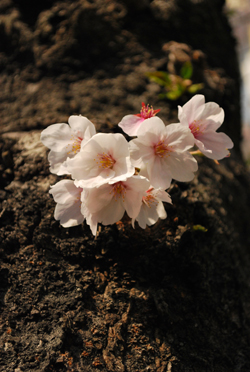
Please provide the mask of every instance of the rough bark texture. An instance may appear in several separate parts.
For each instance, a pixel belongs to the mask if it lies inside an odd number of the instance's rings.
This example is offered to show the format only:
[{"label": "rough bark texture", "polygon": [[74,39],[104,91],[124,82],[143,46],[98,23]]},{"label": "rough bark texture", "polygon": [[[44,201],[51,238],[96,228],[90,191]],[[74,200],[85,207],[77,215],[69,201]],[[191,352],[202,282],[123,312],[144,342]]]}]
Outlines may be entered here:
[{"label": "rough bark texture", "polygon": [[[1,0],[0,5],[0,66],[1,74],[0,107],[1,155],[0,196],[1,207],[0,218],[0,371],[11,372],[42,371],[167,372],[250,372],[250,236],[249,232],[250,178],[240,156],[240,137],[239,74],[233,39],[223,7],[223,1],[215,0],[170,1],[94,0],[57,1]],[[169,190],[174,205],[166,205],[168,218],[145,230],[133,229],[127,220],[112,226],[104,227],[95,240],[86,225],[65,229],[53,219],[55,203],[48,194],[49,187],[60,178],[49,173],[46,148],[39,142],[41,129],[57,122],[67,122],[68,116],[76,114],[87,116],[101,132],[119,131],[117,124],[124,115],[138,112],[142,101],[161,109],[159,116],[167,123],[177,122],[177,104],[184,104],[191,96],[186,93],[175,102],[159,100],[160,87],[146,79],[145,72],[166,69],[179,73],[182,63],[191,60],[194,67],[193,82],[205,84],[202,92],[208,101],[215,101],[225,109],[226,119],[221,129],[234,139],[235,147],[230,158],[218,165],[206,159],[199,159],[199,170],[193,182],[187,184],[174,182]],[[205,227],[196,230],[196,224]]]}]

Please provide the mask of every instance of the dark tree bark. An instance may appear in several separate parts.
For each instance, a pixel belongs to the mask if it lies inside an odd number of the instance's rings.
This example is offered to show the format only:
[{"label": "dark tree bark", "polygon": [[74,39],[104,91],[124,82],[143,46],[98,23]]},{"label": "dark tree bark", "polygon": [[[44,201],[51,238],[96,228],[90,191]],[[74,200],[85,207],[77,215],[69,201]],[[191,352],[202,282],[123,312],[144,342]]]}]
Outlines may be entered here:
[{"label": "dark tree bark", "polygon": [[[240,80],[234,41],[223,7],[225,2],[216,0],[155,1],[103,0],[47,1],[43,2],[7,0],[0,3],[0,62],[1,76],[0,107],[1,155],[0,196],[0,284],[0,371],[108,371],[237,372],[250,372],[250,299],[249,276],[250,268],[249,235],[250,177],[240,155],[241,127],[239,89]],[[55,122],[67,122],[68,116],[76,114],[87,116],[103,132],[118,132],[117,124],[125,114],[139,112],[141,102],[152,104],[166,124],[177,121],[177,105],[182,105],[192,97],[186,92],[176,102],[157,98],[163,89],[146,78],[146,71],[165,70],[177,74],[185,61],[191,61],[194,69],[192,83],[203,83],[202,95],[222,106],[226,115],[222,130],[233,139],[235,146],[230,157],[217,164],[205,158],[198,159],[200,169],[191,183],[173,183],[170,189],[173,205],[166,205],[168,217],[147,230],[132,227],[128,219],[114,225],[102,228],[97,237],[93,237],[87,225],[64,229],[53,217],[55,204],[48,192],[50,186],[61,179],[49,172],[46,148],[40,142],[40,131]]]}]

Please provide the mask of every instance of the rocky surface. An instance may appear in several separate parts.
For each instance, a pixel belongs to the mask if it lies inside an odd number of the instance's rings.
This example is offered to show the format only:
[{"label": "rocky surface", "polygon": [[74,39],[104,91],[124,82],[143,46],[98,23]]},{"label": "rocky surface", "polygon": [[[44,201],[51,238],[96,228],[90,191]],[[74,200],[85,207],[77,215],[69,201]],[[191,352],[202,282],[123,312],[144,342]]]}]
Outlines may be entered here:
[{"label": "rocky surface", "polygon": [[[1,80],[0,103],[1,112],[0,125],[1,172],[0,177],[0,372],[53,371],[196,372],[249,372],[250,368],[250,270],[249,233],[250,177],[239,151],[241,133],[239,107],[239,75],[233,40],[223,8],[223,1],[116,1],[112,0],[80,1],[35,1],[3,0],[0,5],[0,58]],[[178,74],[184,61],[192,61],[194,68],[193,82],[205,84],[202,92],[208,100],[216,101],[225,109],[226,119],[222,129],[233,138],[235,145],[231,158],[223,160],[218,166],[210,160],[199,159],[199,171],[191,184],[173,182],[170,191],[174,205],[166,205],[168,218],[145,230],[133,229],[127,219],[112,226],[103,227],[95,239],[86,225],[65,229],[53,218],[55,204],[48,192],[50,186],[60,178],[49,173],[46,148],[39,141],[41,130],[54,122],[67,122],[68,116],[75,114],[85,115],[103,132],[118,132],[117,124],[124,114],[138,113],[142,101],[161,109],[159,116],[167,123],[177,122],[177,105],[185,103],[191,96],[186,93],[176,101],[159,100],[160,87],[146,78],[145,72],[166,69]]]}]

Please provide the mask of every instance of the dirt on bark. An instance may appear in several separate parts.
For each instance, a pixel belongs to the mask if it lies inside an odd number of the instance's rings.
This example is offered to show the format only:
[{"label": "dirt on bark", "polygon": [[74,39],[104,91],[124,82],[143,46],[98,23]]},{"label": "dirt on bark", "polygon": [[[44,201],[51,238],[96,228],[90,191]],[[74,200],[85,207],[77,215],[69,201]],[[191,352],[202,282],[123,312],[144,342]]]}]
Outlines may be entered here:
[{"label": "dirt on bark", "polygon": [[[0,4],[0,133],[0,204],[0,371],[11,372],[42,371],[76,372],[80,371],[127,372],[250,372],[250,225],[249,218],[250,194],[250,176],[240,155],[241,128],[240,124],[239,75],[235,46],[222,0],[165,1],[161,0],[94,0],[56,1],[2,0]],[[69,115],[86,115],[101,132],[121,132],[117,125],[124,115],[139,112],[142,102],[152,104],[166,124],[177,121],[177,107],[192,97],[187,92],[175,101],[158,99],[164,88],[147,79],[145,73],[163,70],[179,75],[181,66],[191,60],[194,70],[193,83],[204,83],[200,93],[205,95],[207,101],[214,101],[224,107],[226,117],[222,128],[236,143],[231,156],[217,164],[205,158],[198,158],[199,170],[191,183],[173,182],[169,190],[174,205],[165,205],[168,217],[148,229],[133,228],[128,218],[112,226],[103,227],[95,239],[86,224],[71,228],[63,228],[53,219],[55,204],[48,192],[50,187],[61,178],[49,173],[48,151],[40,142],[40,131],[52,123],[67,122]]]}]

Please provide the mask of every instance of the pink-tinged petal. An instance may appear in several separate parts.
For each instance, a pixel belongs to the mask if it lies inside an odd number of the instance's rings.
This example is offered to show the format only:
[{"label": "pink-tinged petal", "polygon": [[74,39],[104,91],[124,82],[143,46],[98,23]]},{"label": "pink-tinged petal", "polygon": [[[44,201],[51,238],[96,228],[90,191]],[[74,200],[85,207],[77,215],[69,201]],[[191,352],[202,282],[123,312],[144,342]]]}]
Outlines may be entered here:
[{"label": "pink-tinged petal", "polygon": [[207,132],[202,135],[197,139],[195,143],[202,153],[211,159],[221,160],[229,155],[229,153],[228,149],[232,149],[234,145],[230,138],[224,133],[218,132],[220,133],[214,132]]},{"label": "pink-tinged petal", "polygon": [[96,163],[94,159],[94,155],[92,153],[85,151],[80,151],[75,157],[71,159],[67,159],[66,163],[65,161],[65,166],[67,170],[72,176],[74,179],[79,180],[84,180],[96,177],[100,172],[96,166]]},{"label": "pink-tinged petal", "polygon": [[183,107],[179,106],[178,106],[178,118],[181,124],[182,125],[188,127],[189,127],[189,122],[187,117],[184,111],[183,112]]},{"label": "pink-tinged petal", "polygon": [[[168,216],[167,215],[166,211],[162,202],[159,202],[156,208],[156,212],[158,216],[158,218],[163,219],[164,219]],[[155,219],[156,218],[153,218],[153,221],[155,221],[154,223],[158,221],[156,220]],[[152,217],[151,216],[151,220],[152,222]]]},{"label": "pink-tinged petal", "polygon": [[188,124],[192,123],[200,114],[203,110],[205,102],[205,97],[202,95],[196,95],[193,97],[183,106],[182,107],[178,106],[178,119],[185,124],[188,122]]},{"label": "pink-tinged petal", "polygon": [[130,190],[134,190],[137,192],[143,193],[150,185],[148,180],[144,177],[141,177],[140,175],[136,175],[132,177],[131,177],[124,183]]},{"label": "pink-tinged petal", "polygon": [[116,162],[120,161],[120,162],[124,160],[125,159],[129,159],[130,154],[129,151],[129,144],[128,142],[123,135],[119,134],[111,134],[110,140],[111,146],[112,156],[115,158]]},{"label": "pink-tinged petal", "polygon": [[60,221],[60,224],[64,227],[69,227],[76,226],[80,224],[84,221],[84,217],[81,212],[81,205],[80,201],[78,201],[73,204],[66,207],[65,206],[64,204],[57,204],[55,208],[54,217],[55,219]]},{"label": "pink-tinged petal", "polygon": [[124,132],[130,136],[136,136],[137,134],[137,132],[141,124],[145,119],[134,115],[126,115],[121,121],[118,125]]},{"label": "pink-tinged petal", "polygon": [[[92,187],[99,187],[105,184],[110,183],[110,180],[113,180],[115,177],[115,173],[113,170],[109,169],[110,170],[105,170],[100,173],[100,174],[95,176],[95,177],[83,180],[81,180],[82,182],[83,187],[91,188]],[[121,179],[119,178],[126,178],[126,176],[121,176],[116,178],[119,180]]]},{"label": "pink-tinged petal", "polygon": [[157,222],[159,218],[164,219],[168,216],[167,215],[164,207],[162,202],[160,201],[156,201],[157,204],[151,207],[149,207],[143,203],[141,210],[139,214],[136,219],[137,220],[140,227],[145,229],[146,225],[151,226]]},{"label": "pink-tinged petal", "polygon": [[157,199],[167,203],[172,204],[172,200],[170,196],[165,190],[161,189],[153,189],[151,192],[153,196],[157,198]]},{"label": "pink-tinged petal", "polygon": [[71,180],[61,180],[51,187],[49,193],[52,194],[54,199],[56,203],[63,204],[74,204],[75,201],[79,199],[81,192],[81,188],[76,187],[73,181]]},{"label": "pink-tinged petal", "polygon": [[94,214],[98,212],[109,204],[114,195],[112,191],[112,186],[111,186],[107,184],[103,185],[98,188],[94,188],[88,189],[87,196],[86,198],[86,193],[83,192],[82,195],[81,199],[84,204],[88,209],[91,214]]},{"label": "pink-tinged petal", "polygon": [[82,190],[81,188],[77,188],[72,180],[62,180],[52,186],[49,192],[52,194],[54,199],[57,204],[55,208],[54,216],[56,220],[59,220],[61,225],[64,227],[76,226],[82,223],[84,219],[84,217],[81,212],[81,201],[80,199]]},{"label": "pink-tinged petal", "polygon": [[104,225],[108,225],[113,224],[121,220],[125,212],[124,203],[122,197],[118,198],[113,198],[107,206],[98,212],[98,222],[103,224]]},{"label": "pink-tinged petal", "polygon": [[194,179],[194,172],[198,171],[198,167],[196,159],[188,152],[180,153],[173,152],[167,159],[166,161],[170,170],[172,178],[178,181],[184,182],[188,182]]},{"label": "pink-tinged petal", "polygon": [[165,189],[169,188],[173,177],[168,165],[165,159],[155,158],[155,160],[151,168],[152,169],[148,168],[149,180],[153,187],[156,188],[160,188]]},{"label": "pink-tinged petal", "polygon": [[197,138],[205,132],[208,131],[215,131],[223,124],[220,122],[216,122],[210,119],[207,119],[203,121],[202,120],[196,124],[199,126],[200,124],[200,131],[197,132],[195,137]]},{"label": "pink-tinged petal", "polygon": [[137,221],[140,227],[144,229],[146,228],[148,218],[147,211],[146,209],[144,213],[144,211],[147,207],[142,205],[141,208],[141,209],[137,217],[132,219],[131,223],[132,223],[133,228],[135,227],[134,225],[135,221]]},{"label": "pink-tinged petal", "polygon": [[63,152],[67,153],[68,146],[71,141],[71,132],[70,128],[68,124],[60,123],[56,124],[51,125],[42,131],[41,136],[41,141],[45,146],[54,151],[59,152],[63,151]]},{"label": "pink-tinged petal", "polygon": [[149,160],[154,158],[154,154],[153,143],[149,142],[151,143],[148,145],[143,144],[141,140],[137,139],[136,139],[129,142],[130,153],[132,164],[137,167],[139,167],[142,165],[142,161],[144,162],[148,162]]},{"label": "pink-tinged petal", "polygon": [[80,115],[73,115],[69,117],[68,121],[70,126],[75,134],[81,136],[81,138],[87,140],[91,138],[92,136],[96,134],[96,130],[94,124],[89,120],[87,118]]},{"label": "pink-tinged petal", "polygon": [[86,220],[86,222],[90,227],[92,234],[95,236],[97,232],[97,228],[98,222],[96,216],[96,214],[91,214],[84,204],[82,203],[81,211],[84,216],[85,216]]},{"label": "pink-tinged petal", "polygon": [[65,166],[74,179],[84,182],[83,187],[94,187],[99,186],[110,181],[114,182],[114,180],[124,180],[134,174],[134,168],[132,165],[129,154],[128,143],[122,134],[108,134],[100,133],[95,135],[84,145],[79,153],[72,159],[67,159]]},{"label": "pink-tinged petal", "polygon": [[[91,146],[94,146],[94,151],[98,152],[100,151],[104,152],[108,151],[112,152],[112,156],[114,151],[120,156],[121,151],[125,151],[127,156],[128,154],[128,143],[122,134],[116,133],[117,134],[109,133],[98,133],[91,138],[83,148],[84,151],[91,148]],[[122,148],[122,150],[119,149],[120,145]]]},{"label": "pink-tinged petal", "polygon": [[194,138],[189,128],[180,124],[171,124],[166,127],[165,132],[165,141],[168,145],[174,151],[182,151],[180,152],[186,151],[192,147],[194,146]]},{"label": "pink-tinged petal", "polygon": [[[166,126],[165,125],[163,121],[158,117],[151,117],[150,119],[144,120],[137,132],[137,136],[143,136],[148,133],[155,136],[157,138],[161,135]],[[146,139],[147,141],[147,137],[145,137]],[[149,143],[144,143],[147,144]]]},{"label": "pink-tinged petal", "polygon": [[142,197],[143,195],[150,185],[149,181],[145,178],[140,176],[133,176],[123,183],[127,186],[126,193],[124,200],[124,203],[126,211],[129,217],[134,218],[137,216],[140,210]]},{"label": "pink-tinged petal", "polygon": [[70,174],[63,164],[64,162],[67,158],[67,154],[63,152],[55,152],[51,150],[48,155],[48,159],[50,164],[50,171],[51,173],[59,175],[63,175]]},{"label": "pink-tinged petal", "polygon": [[140,227],[142,228],[146,228],[146,225],[150,226],[157,222],[159,218],[163,219],[167,217],[167,215],[164,207],[162,201],[166,201],[171,203],[171,199],[168,193],[161,189],[154,189],[151,187],[144,193],[143,197],[140,211],[138,215],[135,219],[132,219],[132,225],[134,228],[134,221],[137,220]]},{"label": "pink-tinged petal", "polygon": [[115,179],[116,178],[120,180],[124,179],[124,177],[126,178],[130,177],[134,174],[135,170],[134,165],[133,167],[131,161],[130,157],[126,157],[122,159],[120,159],[115,163],[113,168],[116,175]]},{"label": "pink-tinged petal", "polygon": [[[224,111],[217,103],[211,102],[205,103],[203,111],[198,115],[197,114],[196,120],[212,120],[217,123],[220,123],[219,127],[224,120]],[[218,127],[216,128],[217,130],[218,128]]]}]

